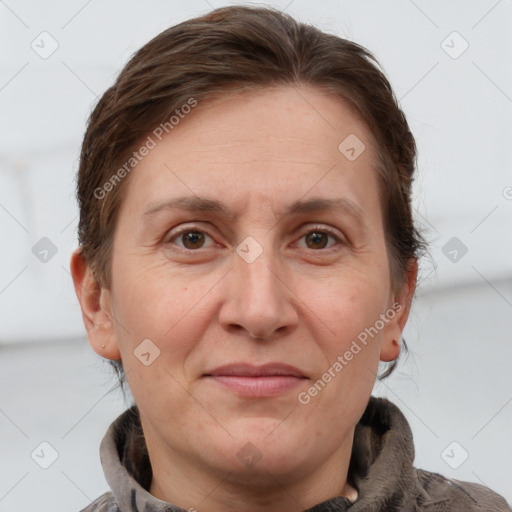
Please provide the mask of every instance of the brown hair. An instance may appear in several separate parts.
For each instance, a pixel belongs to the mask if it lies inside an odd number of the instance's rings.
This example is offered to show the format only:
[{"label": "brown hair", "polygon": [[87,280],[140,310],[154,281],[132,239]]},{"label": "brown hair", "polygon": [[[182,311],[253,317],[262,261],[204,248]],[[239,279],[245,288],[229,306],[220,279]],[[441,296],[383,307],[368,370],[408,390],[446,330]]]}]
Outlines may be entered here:
[{"label": "brown hair", "polygon": [[[395,286],[402,284],[411,261],[420,256],[424,243],[413,222],[411,203],[411,188],[416,161],[415,141],[388,81],[378,67],[378,62],[369,51],[357,44],[296,21],[288,15],[271,8],[237,6],[216,9],[206,15],[183,22],[162,32],[136,52],[121,72],[115,83],[104,94],[91,114],[82,147],[78,177],[77,195],[80,208],[78,235],[82,253],[100,285],[108,287],[110,282],[111,249],[117,214],[130,169],[135,165],[134,151],[144,138],[159,126],[170,126],[169,119],[187,104],[206,101],[233,89],[302,84],[313,85],[349,103],[366,123],[376,142],[378,156],[377,169],[380,179],[380,189],[392,280]],[[119,370],[121,362],[114,362],[114,366]],[[384,375],[394,369],[395,361]]]}]

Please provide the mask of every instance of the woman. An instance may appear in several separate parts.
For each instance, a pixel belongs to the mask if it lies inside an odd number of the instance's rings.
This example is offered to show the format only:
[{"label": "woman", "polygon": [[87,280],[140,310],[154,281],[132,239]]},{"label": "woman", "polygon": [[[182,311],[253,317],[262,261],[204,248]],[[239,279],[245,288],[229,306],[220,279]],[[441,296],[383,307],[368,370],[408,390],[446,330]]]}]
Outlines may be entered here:
[{"label": "woman", "polygon": [[276,10],[230,6],[167,29],[137,52],[93,110],[83,144],[78,180],[80,247],[72,255],[71,270],[91,346],[126,379],[136,403],[113,423],[100,445],[101,459],[111,491],[98,498],[85,511],[360,511],[511,511],[502,497],[481,486],[448,479],[413,467],[414,450],[410,428],[401,412],[388,400],[371,397],[380,361],[396,364],[416,282],[417,262],[424,245],[413,224],[410,199],[416,152],[414,139],[388,83],[365,48],[299,23]]}]

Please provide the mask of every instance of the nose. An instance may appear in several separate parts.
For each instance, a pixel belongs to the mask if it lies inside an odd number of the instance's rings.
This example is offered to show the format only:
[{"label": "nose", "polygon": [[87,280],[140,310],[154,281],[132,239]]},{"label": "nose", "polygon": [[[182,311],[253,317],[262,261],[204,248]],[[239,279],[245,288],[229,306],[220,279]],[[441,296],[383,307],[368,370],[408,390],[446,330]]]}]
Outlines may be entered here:
[{"label": "nose", "polygon": [[293,331],[298,326],[297,297],[291,288],[292,284],[289,272],[285,271],[283,266],[278,264],[271,250],[264,250],[258,258],[250,263],[235,253],[233,268],[227,277],[227,296],[219,313],[219,321],[224,328],[231,332],[244,332],[253,338],[261,340],[271,340],[278,336],[282,336]]}]

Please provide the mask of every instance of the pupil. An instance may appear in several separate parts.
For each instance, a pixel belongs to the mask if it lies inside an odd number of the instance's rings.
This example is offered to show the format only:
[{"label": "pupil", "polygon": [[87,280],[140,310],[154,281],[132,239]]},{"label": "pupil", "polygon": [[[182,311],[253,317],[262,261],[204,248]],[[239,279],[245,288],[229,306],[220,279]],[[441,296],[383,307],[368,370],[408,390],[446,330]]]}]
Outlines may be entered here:
[{"label": "pupil", "polygon": [[[312,240],[313,244],[318,244],[320,241],[321,248],[325,247],[326,243],[326,238],[324,233],[315,232],[308,234],[309,239]],[[321,238],[324,237],[324,241],[323,245],[321,242]],[[318,247],[318,245],[315,246]]]},{"label": "pupil", "polygon": [[[197,248],[197,245],[201,245],[204,239],[204,235],[202,233],[193,231],[194,232],[189,232],[185,234],[185,246],[188,248]],[[192,247],[188,247],[191,243]]]}]

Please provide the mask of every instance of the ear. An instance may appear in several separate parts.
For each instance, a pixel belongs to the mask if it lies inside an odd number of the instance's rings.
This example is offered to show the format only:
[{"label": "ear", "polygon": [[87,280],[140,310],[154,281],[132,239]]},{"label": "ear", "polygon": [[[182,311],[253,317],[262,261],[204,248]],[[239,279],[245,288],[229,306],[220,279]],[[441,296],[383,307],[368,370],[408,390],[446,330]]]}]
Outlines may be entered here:
[{"label": "ear", "polygon": [[405,281],[399,293],[392,296],[392,304],[389,311],[393,310],[395,312],[394,317],[390,319],[385,331],[384,339],[381,347],[380,360],[387,362],[397,359],[400,354],[401,348],[401,337],[409,315],[416,285],[418,269],[418,262],[415,258],[410,261]]},{"label": "ear", "polygon": [[110,291],[106,288],[102,288],[97,282],[83,256],[80,247],[72,253],[70,268],[76,294],[81,307],[83,320],[91,347],[101,356],[108,359],[121,359],[116,335],[111,306]]}]

